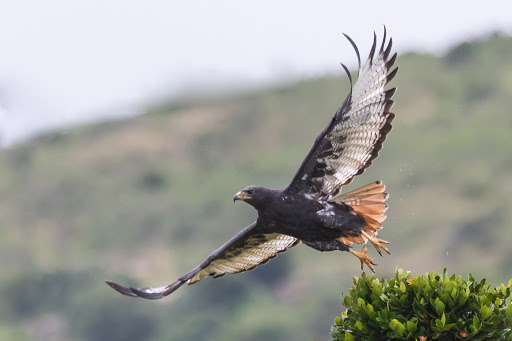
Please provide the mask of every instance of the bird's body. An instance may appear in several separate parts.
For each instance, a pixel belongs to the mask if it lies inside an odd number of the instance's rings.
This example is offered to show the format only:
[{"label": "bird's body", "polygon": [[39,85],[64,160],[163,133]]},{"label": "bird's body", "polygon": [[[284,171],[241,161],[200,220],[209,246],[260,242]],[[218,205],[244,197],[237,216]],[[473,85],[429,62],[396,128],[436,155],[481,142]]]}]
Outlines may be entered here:
[{"label": "bird's body", "polygon": [[[258,212],[257,224],[264,227],[267,232],[275,232],[291,236],[320,251],[328,251],[332,249],[332,245],[336,239],[348,236],[349,232],[359,233],[365,222],[363,218],[351,212],[350,207],[342,203],[315,200],[302,194],[290,194],[283,190],[271,190],[260,187],[250,187],[266,193],[264,203],[258,203],[254,205]],[[336,250],[348,250],[346,246],[342,243]],[[249,199],[248,203],[253,204]]]},{"label": "bird's body", "polygon": [[[360,260],[362,269],[365,264],[373,271],[373,259],[366,255],[366,246],[361,253],[350,248],[354,244],[364,244],[369,240],[379,253],[389,250],[384,246],[387,242],[377,237],[378,231],[382,229],[382,223],[385,219],[387,193],[383,184],[377,181],[342,195],[342,187],[350,183],[356,175],[363,173],[376,157],[391,127],[394,114],[390,112],[393,102],[392,98],[396,89],[384,90],[385,85],[395,77],[398,68],[391,70],[397,55],[390,56],[392,42],[386,43],[386,31],[379,51],[376,50],[376,35],[367,62],[362,67],[357,47],[350,37],[345,35],[355,49],[359,63],[359,77],[341,106],[318,137],[288,186],[281,190],[273,190],[258,186],[249,186],[236,194],[234,200],[241,200],[253,206],[259,214],[255,222],[243,229],[222,246],[215,250],[201,263],[188,273],[169,285],[139,289],[126,287],[107,280],[108,285],[125,295],[150,299],[159,299],[172,293],[185,283],[192,284],[208,276],[219,277],[226,274],[247,271],[267,262],[278,254],[302,242],[318,251],[348,251]],[[352,78],[346,67],[342,64],[349,77],[352,86]]]}]

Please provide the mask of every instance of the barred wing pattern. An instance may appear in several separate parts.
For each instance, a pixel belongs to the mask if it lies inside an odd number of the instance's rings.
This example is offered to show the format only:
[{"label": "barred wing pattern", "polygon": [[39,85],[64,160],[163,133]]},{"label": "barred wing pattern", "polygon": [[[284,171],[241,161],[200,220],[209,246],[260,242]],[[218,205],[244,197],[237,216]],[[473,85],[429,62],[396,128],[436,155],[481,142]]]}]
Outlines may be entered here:
[{"label": "barred wing pattern", "polygon": [[[295,192],[304,191],[315,197],[329,200],[341,192],[341,187],[351,182],[354,176],[361,174],[372,162],[378,155],[387,134],[391,129],[391,122],[395,115],[389,111],[394,103],[391,99],[397,88],[384,91],[385,85],[395,77],[398,67],[390,72],[396,58],[396,53],[388,59],[392,45],[392,38],[386,46],[386,31],[380,49],[376,55],[376,36],[368,59],[363,67],[361,66],[358,48],[351,38],[345,35],[355,49],[359,63],[359,74],[358,79],[344,102],[328,125],[317,138],[310,152],[306,157],[294,178],[287,189]],[[342,64],[346,71],[351,81],[350,74],[346,67]]]},{"label": "barred wing pattern", "polygon": [[160,299],[172,293],[185,283],[192,284],[206,277],[211,276],[215,278],[225,275],[227,273],[237,273],[253,269],[259,265],[267,262],[271,259],[276,257],[278,253],[286,251],[289,248],[297,245],[300,241],[293,237],[277,233],[264,233],[257,223],[255,222],[238,233],[230,240],[222,246],[213,252],[200,264],[191,271],[174,282],[168,285],[160,287],[151,287],[139,289],[126,287],[110,281],[105,282],[111,287],[122,294],[134,297],[140,297],[148,299]]},{"label": "barred wing pattern", "polygon": [[190,279],[189,284],[192,284],[208,276],[212,276],[215,278],[222,276],[227,273],[236,273],[254,269],[258,265],[266,263],[271,259],[276,257],[279,252],[283,252],[299,243],[297,239],[293,237],[277,233],[262,233],[260,234],[253,234],[246,239],[235,244],[224,252],[208,266],[204,269],[198,272],[194,277]]}]

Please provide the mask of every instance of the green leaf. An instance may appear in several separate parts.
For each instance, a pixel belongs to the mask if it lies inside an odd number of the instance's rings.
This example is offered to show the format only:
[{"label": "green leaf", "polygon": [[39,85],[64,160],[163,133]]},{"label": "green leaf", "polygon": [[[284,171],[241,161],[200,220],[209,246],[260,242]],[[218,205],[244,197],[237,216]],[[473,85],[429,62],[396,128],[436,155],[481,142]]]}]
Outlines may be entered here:
[{"label": "green leaf", "polygon": [[449,294],[447,293],[443,293],[440,298],[442,302],[446,305],[447,305],[451,308],[455,307],[454,306],[454,303]]},{"label": "green leaf", "polygon": [[481,323],[477,316],[474,316],[473,319],[473,324],[469,327],[474,326],[475,330],[479,330],[481,327]]},{"label": "green leaf", "polygon": [[399,298],[399,301],[402,306],[406,305],[406,304],[408,300],[408,295],[409,294],[405,293]]},{"label": "green leaf", "polygon": [[406,292],[406,290],[407,290],[404,282],[400,282],[400,291],[402,292]]},{"label": "green leaf", "polygon": [[502,283],[501,282],[500,289],[503,294],[506,294],[506,288],[504,284]]},{"label": "green leaf", "polygon": [[450,293],[451,293],[451,292],[456,285],[457,284],[453,281],[448,281],[447,283],[443,285],[443,287],[445,291],[445,292]]},{"label": "green leaf", "polygon": [[444,324],[441,319],[436,319],[435,322],[435,326],[437,327],[437,331],[443,331]]},{"label": "green leaf", "polygon": [[373,294],[377,297],[381,296],[382,294],[382,288],[380,284],[380,282],[378,285],[374,285],[372,288],[372,294]]},{"label": "green leaf", "polygon": [[405,331],[406,328],[404,326],[401,322],[396,319],[394,319],[390,321],[389,326],[396,334],[402,336]]},{"label": "green leaf", "polygon": [[457,323],[453,323],[449,324],[445,324],[444,329],[444,331],[448,331],[457,325],[455,324]]},{"label": "green leaf", "polygon": [[502,300],[498,297],[497,297],[494,303],[496,307],[497,306],[501,306],[502,302]]},{"label": "green leaf", "polygon": [[435,309],[437,314],[440,315],[441,315],[442,312],[444,317],[445,304],[441,301],[437,299],[436,300]]},{"label": "green leaf", "polygon": [[482,320],[486,320],[490,318],[492,314],[492,310],[491,308],[486,306],[482,306],[480,309],[480,314],[482,318]]},{"label": "green leaf", "polygon": [[453,301],[457,301],[458,297],[458,295],[459,291],[454,287],[451,291],[450,295],[453,300]]},{"label": "green leaf", "polygon": [[417,329],[417,322],[407,321],[407,330],[412,333],[414,333]]},{"label": "green leaf", "polygon": [[469,273],[468,278],[468,282],[474,283],[476,282],[471,273]]},{"label": "green leaf", "polygon": [[343,300],[343,305],[348,308],[349,307],[351,307],[353,303],[353,299],[349,296],[345,296]]},{"label": "green leaf", "polygon": [[509,304],[505,309],[505,315],[508,319],[512,318],[512,304]]}]

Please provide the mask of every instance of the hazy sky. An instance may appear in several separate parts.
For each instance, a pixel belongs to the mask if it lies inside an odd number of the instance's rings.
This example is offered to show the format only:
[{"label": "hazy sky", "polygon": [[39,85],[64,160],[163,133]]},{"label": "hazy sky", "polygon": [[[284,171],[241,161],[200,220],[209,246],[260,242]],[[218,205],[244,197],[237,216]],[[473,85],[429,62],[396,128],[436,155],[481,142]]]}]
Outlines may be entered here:
[{"label": "hazy sky", "polygon": [[414,50],[441,52],[457,42],[486,35],[493,31],[512,33],[512,1],[483,1],[334,1],[262,0],[258,1],[222,0],[211,1],[57,0],[36,1],[0,0],[0,138],[7,144],[44,129],[112,116],[138,114],[150,99],[203,89],[239,85],[254,85],[288,77],[308,77],[334,72],[343,73],[339,65],[340,60],[353,67],[356,60],[351,47],[342,37],[341,32],[351,35],[366,56],[371,44],[373,30],[380,34],[385,23],[399,53]]}]

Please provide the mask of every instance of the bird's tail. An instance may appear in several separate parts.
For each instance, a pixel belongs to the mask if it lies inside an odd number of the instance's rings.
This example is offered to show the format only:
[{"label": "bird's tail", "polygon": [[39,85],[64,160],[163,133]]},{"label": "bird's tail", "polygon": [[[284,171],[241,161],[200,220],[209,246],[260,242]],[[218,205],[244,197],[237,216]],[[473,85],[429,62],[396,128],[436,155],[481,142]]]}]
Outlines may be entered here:
[{"label": "bird's tail", "polygon": [[385,185],[379,180],[349,192],[338,195],[331,200],[339,203],[343,203],[351,207],[355,213],[357,213],[365,219],[366,225],[362,227],[362,231],[365,232],[360,235],[340,238],[340,241],[347,245],[355,243],[361,244],[366,243],[368,239],[365,234],[375,239],[379,230],[382,229],[382,223],[386,218],[386,211],[388,206],[385,202],[389,196],[385,191]]}]

